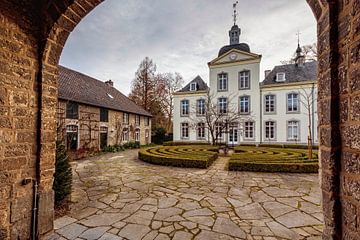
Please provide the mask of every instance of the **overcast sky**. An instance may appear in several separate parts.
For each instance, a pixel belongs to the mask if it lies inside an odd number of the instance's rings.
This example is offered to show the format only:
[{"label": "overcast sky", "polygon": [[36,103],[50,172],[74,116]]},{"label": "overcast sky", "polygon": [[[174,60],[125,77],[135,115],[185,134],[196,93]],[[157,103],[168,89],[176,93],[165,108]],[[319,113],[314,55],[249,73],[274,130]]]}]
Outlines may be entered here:
[{"label": "overcast sky", "polygon": [[[232,5],[235,0],[113,0],[106,0],[81,21],[70,36],[63,51],[60,62],[64,66],[74,69],[101,80],[113,79],[116,87],[125,94],[129,93],[132,80],[141,60],[148,56],[154,60],[158,67],[158,72],[179,72],[184,78],[185,82],[192,80],[196,75],[200,75],[208,83],[208,70],[207,63],[217,57],[219,49],[223,46],[229,44],[228,31],[232,25]],[[238,25],[243,30],[239,41],[249,43],[252,52],[262,55],[261,70],[261,79],[264,75],[263,71],[280,64],[280,60],[289,59],[297,47],[297,31],[301,31],[301,44],[310,44],[316,42],[316,22],[310,8],[305,0],[239,0],[238,11]]]}]

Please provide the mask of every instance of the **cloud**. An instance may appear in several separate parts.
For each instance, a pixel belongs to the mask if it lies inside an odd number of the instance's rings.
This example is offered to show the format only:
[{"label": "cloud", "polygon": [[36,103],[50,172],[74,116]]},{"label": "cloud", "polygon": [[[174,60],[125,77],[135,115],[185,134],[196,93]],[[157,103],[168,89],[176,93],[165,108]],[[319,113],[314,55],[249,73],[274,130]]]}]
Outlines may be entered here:
[{"label": "cloud", "polygon": [[[159,72],[180,72],[188,82],[197,75],[201,75],[204,79],[208,79],[208,70],[207,63],[216,57],[218,52],[221,47],[228,44],[228,31],[232,24],[232,6],[233,0],[171,0],[134,0],[128,1],[106,0],[80,22],[68,39],[61,57],[61,64],[102,80],[113,79],[116,87],[125,94],[129,93],[132,79],[139,64],[146,55],[151,58],[157,63]],[[252,51],[263,55],[261,66],[261,71],[272,68],[282,60],[290,58],[296,47],[297,42],[296,31],[301,31],[301,42],[306,45],[316,41],[316,21],[306,1],[282,0],[242,0],[239,4],[238,24],[242,29],[241,41],[246,42],[250,45]]]}]

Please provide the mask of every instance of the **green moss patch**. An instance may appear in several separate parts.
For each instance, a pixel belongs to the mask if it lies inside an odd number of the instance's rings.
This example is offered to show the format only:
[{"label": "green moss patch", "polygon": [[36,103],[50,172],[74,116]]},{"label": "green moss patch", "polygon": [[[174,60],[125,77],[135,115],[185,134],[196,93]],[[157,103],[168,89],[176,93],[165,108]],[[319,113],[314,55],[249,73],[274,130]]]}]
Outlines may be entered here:
[{"label": "green moss patch", "polygon": [[138,154],[140,160],[150,163],[160,165],[180,167],[193,168],[207,168],[217,159],[218,155],[218,147],[197,145],[198,146],[189,146],[166,146],[151,148],[141,149]]},{"label": "green moss patch", "polygon": [[239,146],[234,149],[235,153],[231,157],[229,164],[229,170],[236,171],[270,172],[278,172],[301,173],[317,173],[319,166],[318,159],[318,155],[316,151],[313,152],[312,160],[308,158],[308,151],[304,149],[282,148],[263,147],[243,146]]}]

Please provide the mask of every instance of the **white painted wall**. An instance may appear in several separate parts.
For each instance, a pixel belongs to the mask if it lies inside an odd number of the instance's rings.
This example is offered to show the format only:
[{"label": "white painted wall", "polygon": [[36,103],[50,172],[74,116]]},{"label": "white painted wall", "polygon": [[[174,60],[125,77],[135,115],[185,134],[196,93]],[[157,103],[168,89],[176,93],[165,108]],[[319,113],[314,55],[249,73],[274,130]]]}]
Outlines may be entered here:
[{"label": "white painted wall", "polygon": [[[263,120],[262,118],[263,126],[262,130],[263,138],[263,142],[269,142],[265,138],[265,129],[264,125],[265,121],[276,121],[276,143],[295,143],[297,142],[292,141],[288,141],[287,136],[287,122],[293,120],[300,121],[300,139],[301,140],[296,143],[300,143],[306,144],[308,135],[308,117],[307,110],[304,105],[300,103],[300,109],[299,113],[287,113],[287,95],[292,92],[301,93],[304,91],[307,93],[311,93],[313,84],[314,84],[314,127],[313,138],[317,144],[317,121],[318,123],[317,114],[317,104],[316,100],[317,92],[317,87],[316,82],[312,83],[282,86],[274,85],[271,87],[266,87],[262,88],[263,114]],[[266,94],[272,94],[276,96],[276,114],[269,114],[265,113],[264,99]],[[299,96],[304,100],[306,99],[300,94]]]},{"label": "white painted wall", "polygon": [[[227,97],[231,101],[229,107],[239,109],[239,97],[245,95],[250,96],[250,115],[244,115],[244,117],[239,121],[242,122],[246,119],[252,119],[255,123],[255,138],[252,140],[243,140],[243,131],[239,131],[239,137],[242,142],[260,142],[260,123],[258,120],[260,117],[260,90],[259,86],[260,78],[260,65],[261,57],[257,55],[249,55],[235,50],[230,52],[217,61],[218,64],[214,64],[209,67],[210,75],[210,93],[216,97],[214,98]],[[243,90],[239,90],[239,82],[238,77],[240,72],[245,70],[250,71],[250,89]],[[228,91],[218,91],[218,73],[228,73]],[[229,56],[233,54],[237,54],[236,60],[232,61]],[[236,61],[241,60],[243,61]]]},{"label": "white painted wall", "polygon": [[[174,104],[173,131],[173,137],[174,141],[198,141],[197,137],[196,126],[197,121],[201,121],[201,117],[196,117],[196,101],[201,98],[206,99],[206,92],[188,92],[186,93],[178,93],[174,95]],[[181,139],[181,123],[186,122],[190,123],[189,135],[189,139]],[[189,100],[190,108],[190,112],[189,116],[181,116],[181,100]],[[207,140],[207,133],[205,133]]]},{"label": "white painted wall", "polygon": [[[270,142],[265,139],[265,121],[271,120],[276,122],[276,140],[272,143],[299,143],[306,144],[308,135],[308,115],[305,107],[300,104],[300,113],[287,113],[287,94],[291,92],[300,92],[304,90],[310,93],[314,83],[314,96],[317,97],[317,87],[316,82],[311,81],[294,84],[275,84],[271,86],[260,86],[260,66],[261,56],[253,54],[249,54],[234,50],[226,55],[216,59],[209,64],[210,77],[209,81],[210,93],[214,99],[214,104],[217,104],[217,99],[221,97],[227,97],[230,102],[228,107],[239,109],[239,97],[245,95],[250,96],[251,114],[244,117],[241,121],[245,119],[252,119],[255,123],[255,139],[246,141],[243,137],[243,131],[239,128],[239,143],[262,143]],[[198,141],[195,123],[201,120],[196,114],[196,101],[201,98],[206,98],[206,92],[186,92],[184,93],[176,93],[174,96],[174,127],[173,131],[174,135],[174,141]],[[297,120],[300,124],[300,140],[296,142],[287,140],[287,122],[291,120]],[[238,73],[245,70],[249,70],[251,75],[251,82],[250,89],[244,90],[239,90]],[[276,114],[265,114],[264,97],[267,93],[276,95]],[[218,91],[218,73],[228,73],[228,91]],[[180,102],[186,99],[190,101],[190,117],[181,116],[180,111]],[[314,104],[314,109],[313,138],[316,145],[318,140],[317,127],[317,104],[315,99]],[[190,125],[190,135],[188,139],[181,139],[181,122],[188,122]],[[231,60],[229,56],[234,53],[238,55],[235,60]],[[206,132],[206,139],[209,140],[209,136]]]}]

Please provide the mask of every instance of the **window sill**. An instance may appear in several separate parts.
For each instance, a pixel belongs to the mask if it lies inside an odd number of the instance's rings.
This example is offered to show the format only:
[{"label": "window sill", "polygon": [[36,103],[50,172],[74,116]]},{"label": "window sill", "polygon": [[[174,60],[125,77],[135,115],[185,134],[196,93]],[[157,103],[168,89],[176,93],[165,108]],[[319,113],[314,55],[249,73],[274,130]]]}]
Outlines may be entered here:
[{"label": "window sill", "polygon": [[264,112],[264,115],[276,115],[278,113],[274,112]]}]

